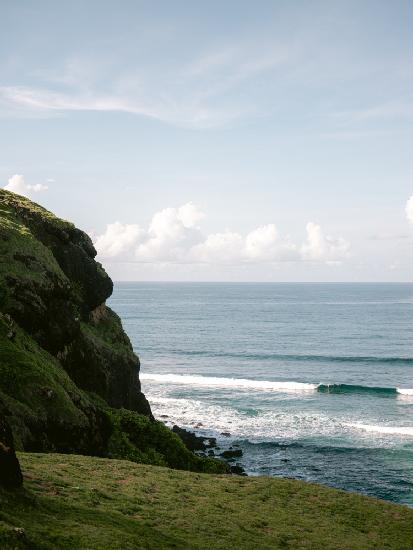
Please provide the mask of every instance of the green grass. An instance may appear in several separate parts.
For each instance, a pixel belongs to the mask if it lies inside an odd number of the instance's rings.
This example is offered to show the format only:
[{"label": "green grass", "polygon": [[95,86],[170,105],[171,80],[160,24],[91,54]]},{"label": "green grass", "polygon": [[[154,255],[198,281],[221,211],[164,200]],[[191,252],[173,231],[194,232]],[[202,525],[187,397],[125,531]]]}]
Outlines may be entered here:
[{"label": "green grass", "polygon": [[5,550],[10,548],[69,549],[162,549],[166,548],[217,549],[349,549],[413,549],[413,509],[321,486],[292,480],[268,478],[248,478],[199,474],[131,463],[126,461],[67,455],[22,453],[19,457],[25,477],[25,489],[15,493],[0,492],[0,547]]}]

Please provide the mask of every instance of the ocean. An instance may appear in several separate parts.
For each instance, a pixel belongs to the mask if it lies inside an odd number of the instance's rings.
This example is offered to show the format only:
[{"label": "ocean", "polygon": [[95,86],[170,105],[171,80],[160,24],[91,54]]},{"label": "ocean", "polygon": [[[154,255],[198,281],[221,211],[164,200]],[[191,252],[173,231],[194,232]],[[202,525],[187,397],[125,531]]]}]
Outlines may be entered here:
[{"label": "ocean", "polygon": [[177,424],[203,435],[216,437],[221,449],[241,448],[244,454],[238,461],[249,475],[283,476],[316,482],[413,506],[413,284],[343,284],[235,283],[137,283],[116,283],[109,305],[118,313],[140,359],[142,387],[150,402],[155,416],[169,425]]}]

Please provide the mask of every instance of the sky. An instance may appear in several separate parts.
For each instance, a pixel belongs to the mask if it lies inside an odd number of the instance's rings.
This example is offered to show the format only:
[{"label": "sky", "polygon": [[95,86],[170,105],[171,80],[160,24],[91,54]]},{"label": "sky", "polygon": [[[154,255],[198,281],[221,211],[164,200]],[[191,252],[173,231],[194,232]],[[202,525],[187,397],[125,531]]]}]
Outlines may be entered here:
[{"label": "sky", "polygon": [[88,232],[94,241],[98,257],[114,280],[182,281],[413,281],[413,156],[413,3],[409,0],[244,1],[90,0],[63,2],[40,0],[0,0],[0,186],[27,196]]}]

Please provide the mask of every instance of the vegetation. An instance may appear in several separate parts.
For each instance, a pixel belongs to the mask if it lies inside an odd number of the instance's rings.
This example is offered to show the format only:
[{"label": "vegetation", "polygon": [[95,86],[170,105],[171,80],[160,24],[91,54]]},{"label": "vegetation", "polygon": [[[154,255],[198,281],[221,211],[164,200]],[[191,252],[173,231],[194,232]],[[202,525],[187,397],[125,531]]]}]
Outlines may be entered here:
[{"label": "vegetation", "polygon": [[188,450],[180,438],[160,422],[150,421],[147,417],[125,409],[111,409],[110,414],[114,428],[109,443],[108,456],[112,458],[126,458],[134,462],[164,466],[184,470],[208,473],[229,473],[228,464],[217,459],[197,456]]},{"label": "vegetation", "polygon": [[197,474],[153,466],[139,465],[124,461],[70,455],[21,453],[19,457],[25,477],[25,488],[16,492],[0,491],[0,547],[5,550],[13,548],[60,549],[167,549],[172,548],[255,549],[312,549],[316,550],[411,549],[413,537],[413,511],[405,507],[325,487],[293,480],[268,478],[250,478]]},{"label": "vegetation", "polygon": [[[89,424],[86,411],[94,406],[85,393],[78,389],[55,358],[39,347],[35,341],[15,324],[10,322],[7,316],[0,313],[0,401],[8,412],[9,422],[12,428],[16,448],[21,450],[27,448],[50,450],[58,443],[53,436],[56,430],[66,428],[66,450],[71,451],[71,437],[79,438],[79,432],[86,431]],[[13,339],[7,336],[13,332]],[[59,425],[53,425],[57,420]]]},{"label": "vegetation", "polygon": [[60,219],[28,199],[0,189],[0,416],[11,428],[16,450],[36,452],[60,452],[124,458],[134,461],[202,472],[227,473],[228,467],[222,461],[198,457],[188,450],[179,438],[161,423],[152,418],[150,407],[140,389],[138,377],[139,361],[117,315],[104,304],[112,289],[112,282],[99,263],[94,260],[96,252],[89,237],[70,223]]}]

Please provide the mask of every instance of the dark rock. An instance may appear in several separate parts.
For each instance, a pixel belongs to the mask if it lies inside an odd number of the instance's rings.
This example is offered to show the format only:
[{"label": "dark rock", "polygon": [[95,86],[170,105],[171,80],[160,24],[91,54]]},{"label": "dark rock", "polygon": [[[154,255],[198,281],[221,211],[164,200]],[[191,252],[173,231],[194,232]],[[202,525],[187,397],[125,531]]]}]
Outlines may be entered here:
[{"label": "dark rock", "polygon": [[151,412],[149,405],[142,393],[138,376],[140,365],[138,357],[134,353],[129,339],[123,330],[119,318],[109,307],[100,308],[100,319],[89,327],[83,324],[77,336],[59,357],[62,364],[76,384],[81,388],[96,393],[112,406],[118,408],[123,407],[150,416]]},{"label": "dark rock", "polygon": [[6,420],[3,416],[0,416],[0,486],[7,489],[14,489],[20,487],[23,481],[22,475],[19,463],[15,453],[13,439],[11,430]]},{"label": "dark rock", "polygon": [[243,456],[243,452],[241,449],[237,449],[235,450],[227,450],[220,453],[220,456],[224,458],[225,459],[234,459],[234,458]]},{"label": "dark rock", "polygon": [[173,425],[172,431],[178,435],[181,439],[187,448],[192,451],[207,451],[207,446],[205,442],[209,438],[198,436],[192,432],[191,432],[176,425]]},{"label": "dark rock", "polygon": [[235,465],[230,466],[230,470],[232,474],[244,476],[248,476],[247,475],[244,469],[241,465],[237,464]]},{"label": "dark rock", "polygon": [[221,432],[220,436],[221,435],[225,437],[231,437],[231,433],[227,432]]}]

